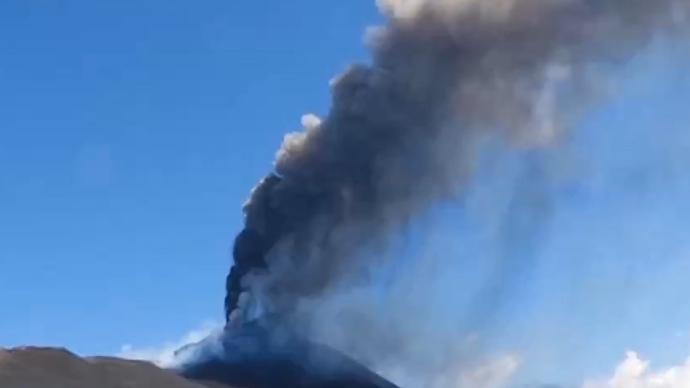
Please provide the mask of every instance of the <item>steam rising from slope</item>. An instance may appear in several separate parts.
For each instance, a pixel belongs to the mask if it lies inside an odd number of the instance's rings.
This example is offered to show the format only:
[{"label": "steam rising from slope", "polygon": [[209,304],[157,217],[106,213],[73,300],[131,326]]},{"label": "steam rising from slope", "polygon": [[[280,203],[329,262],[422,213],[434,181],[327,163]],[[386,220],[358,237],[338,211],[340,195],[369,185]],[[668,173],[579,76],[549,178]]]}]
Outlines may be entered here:
[{"label": "steam rising from slope", "polygon": [[234,253],[235,263],[228,277],[226,307],[229,321],[248,316],[250,308],[248,298],[241,295],[249,288],[265,313],[290,314],[301,299],[317,296],[369,267],[377,257],[376,250],[385,247],[390,232],[440,200],[457,195],[470,175],[483,138],[498,136],[517,146],[547,146],[557,142],[592,99],[592,80],[645,47],[657,34],[687,32],[690,0],[382,0],[379,6],[388,18],[388,25],[370,30],[368,38],[374,56],[371,65],[354,65],[332,82],[333,105],[324,120],[309,114],[303,118],[304,131],[287,136],[276,160],[275,171],[259,183],[245,206],[245,230],[237,237]]}]

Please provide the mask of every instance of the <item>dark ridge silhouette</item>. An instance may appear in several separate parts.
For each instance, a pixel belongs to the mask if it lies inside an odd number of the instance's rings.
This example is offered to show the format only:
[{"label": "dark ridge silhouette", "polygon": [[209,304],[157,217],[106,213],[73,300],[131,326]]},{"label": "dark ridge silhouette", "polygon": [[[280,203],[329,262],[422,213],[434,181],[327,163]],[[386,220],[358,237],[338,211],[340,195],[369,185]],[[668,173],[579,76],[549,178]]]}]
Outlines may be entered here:
[{"label": "dark ridge silhouette", "polygon": [[329,347],[311,342],[280,328],[255,322],[238,329],[226,329],[220,339],[208,339],[180,350],[180,352],[192,352],[191,362],[178,368],[178,374],[189,379],[215,382],[235,386],[251,388],[398,388],[392,383],[387,381],[354,360]]}]

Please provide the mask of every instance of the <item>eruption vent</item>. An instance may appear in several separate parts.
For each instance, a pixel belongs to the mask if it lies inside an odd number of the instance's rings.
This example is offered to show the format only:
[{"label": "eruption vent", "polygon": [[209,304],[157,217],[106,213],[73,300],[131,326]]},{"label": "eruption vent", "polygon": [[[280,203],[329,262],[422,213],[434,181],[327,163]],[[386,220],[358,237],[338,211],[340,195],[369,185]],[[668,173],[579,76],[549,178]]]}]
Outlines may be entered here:
[{"label": "eruption vent", "polygon": [[378,4],[389,20],[385,26],[370,30],[367,38],[374,56],[370,65],[353,65],[332,82],[333,107],[323,120],[309,114],[302,119],[303,131],[287,136],[277,156],[274,171],[258,184],[244,207],[245,228],[235,240],[234,263],[227,280],[226,314],[229,321],[241,321],[252,315],[269,313],[289,317],[302,299],[317,297],[332,287],[371,266],[392,231],[436,202],[459,193],[471,172],[482,139],[499,136],[509,143],[523,147],[547,146],[557,141],[591,100],[591,81],[645,47],[658,35],[687,33],[690,0],[381,0]]}]

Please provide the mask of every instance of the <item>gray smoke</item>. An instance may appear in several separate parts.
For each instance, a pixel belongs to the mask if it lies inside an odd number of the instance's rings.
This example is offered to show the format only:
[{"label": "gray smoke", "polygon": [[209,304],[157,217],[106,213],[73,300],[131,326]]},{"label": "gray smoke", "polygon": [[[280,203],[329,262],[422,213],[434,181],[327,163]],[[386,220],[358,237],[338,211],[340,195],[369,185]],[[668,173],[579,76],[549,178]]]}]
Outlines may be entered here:
[{"label": "gray smoke", "polygon": [[228,321],[248,314],[247,289],[260,304],[259,312],[288,316],[304,298],[313,298],[342,283],[361,279],[379,258],[391,233],[440,200],[458,195],[470,175],[483,139],[498,137],[518,147],[541,147],[556,144],[576,121],[579,113],[594,101],[596,81],[648,45],[657,36],[687,33],[690,0],[381,0],[379,6],[387,17],[387,24],[367,33],[373,57],[371,65],[354,65],[332,82],[333,108],[323,120],[309,114],[303,118],[304,131],[287,136],[277,158],[274,171],[255,188],[245,206],[245,229],[237,238],[234,251],[235,263],[228,278],[226,304]]}]

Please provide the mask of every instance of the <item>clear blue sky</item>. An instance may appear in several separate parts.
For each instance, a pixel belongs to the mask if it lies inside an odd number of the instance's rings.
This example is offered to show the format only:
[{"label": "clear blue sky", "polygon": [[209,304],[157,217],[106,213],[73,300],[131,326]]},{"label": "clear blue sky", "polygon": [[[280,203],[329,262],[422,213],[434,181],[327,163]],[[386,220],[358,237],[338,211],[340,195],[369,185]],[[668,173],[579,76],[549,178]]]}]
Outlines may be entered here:
[{"label": "clear blue sky", "polygon": [[[257,179],[267,172],[284,133],[298,128],[300,115],[307,112],[325,113],[329,103],[327,81],[352,61],[367,59],[361,36],[365,27],[380,21],[373,1],[184,1],[176,0],[118,1],[60,0],[30,1],[10,0],[0,4],[0,347],[24,344],[62,345],[86,354],[115,352],[125,343],[149,345],[171,340],[207,319],[220,319],[231,242],[241,223],[240,206]],[[660,362],[674,362],[689,355],[690,312],[685,297],[690,294],[690,244],[686,237],[690,212],[690,139],[686,107],[690,94],[690,78],[658,55],[640,59],[620,77],[621,85],[610,102],[590,113],[564,154],[554,158],[571,172],[553,182],[553,213],[519,287],[511,288],[511,302],[501,308],[497,344],[542,350],[528,353],[545,379],[607,371],[629,347],[641,350]],[[510,191],[511,158],[481,170],[481,186],[468,195],[467,216],[488,192]],[[471,221],[451,221],[443,229],[455,243],[483,248],[492,241],[474,241]],[[476,254],[458,249],[459,255],[474,256],[457,263],[476,263]],[[473,269],[459,268],[456,284]],[[544,363],[570,363],[566,372],[559,366]],[[556,341],[560,346],[537,346]]]}]

